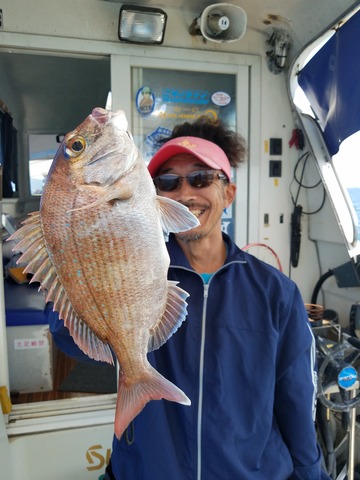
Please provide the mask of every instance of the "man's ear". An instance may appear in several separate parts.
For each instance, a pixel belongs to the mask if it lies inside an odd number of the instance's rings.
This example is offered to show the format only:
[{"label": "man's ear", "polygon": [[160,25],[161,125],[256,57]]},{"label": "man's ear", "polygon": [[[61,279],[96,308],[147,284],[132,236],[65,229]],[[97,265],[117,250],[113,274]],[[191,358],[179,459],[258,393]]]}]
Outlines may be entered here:
[{"label": "man's ear", "polygon": [[224,208],[226,208],[230,206],[233,202],[235,198],[236,192],[236,185],[233,183],[228,183],[227,185],[226,183],[224,194],[224,201],[225,203]]}]

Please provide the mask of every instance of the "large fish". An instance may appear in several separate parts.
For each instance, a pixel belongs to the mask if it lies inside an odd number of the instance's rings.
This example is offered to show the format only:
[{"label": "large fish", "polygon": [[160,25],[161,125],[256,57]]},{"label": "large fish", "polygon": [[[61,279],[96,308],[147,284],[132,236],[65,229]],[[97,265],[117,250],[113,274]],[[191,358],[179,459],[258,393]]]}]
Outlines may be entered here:
[{"label": "large fish", "polygon": [[80,126],[66,135],[54,159],[43,190],[39,212],[33,212],[10,238],[18,242],[14,248],[22,252],[19,262],[27,264],[25,271],[33,274],[32,281],[37,281],[46,294],[46,300],[53,303],[78,346],[90,357],[96,360],[113,363],[112,350],[120,363],[119,383],[115,421],[115,434],[119,438],[130,422],[150,400],[162,398],[188,405],[190,401],[181,390],[158,373],[147,360],[147,353],[160,347],[175,332],[186,317],[188,294],[167,278],[169,259],[164,240],[163,231],[182,231],[196,227],[200,223],[187,208],[176,202],[157,195],[152,180],[127,128],[127,122],[123,111],[112,113],[96,107]]}]

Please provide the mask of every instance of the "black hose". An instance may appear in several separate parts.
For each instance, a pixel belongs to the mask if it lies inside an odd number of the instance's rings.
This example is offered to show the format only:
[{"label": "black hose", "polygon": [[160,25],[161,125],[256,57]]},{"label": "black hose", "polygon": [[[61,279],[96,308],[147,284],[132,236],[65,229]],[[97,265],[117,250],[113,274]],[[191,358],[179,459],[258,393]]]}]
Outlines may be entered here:
[{"label": "black hose", "polygon": [[329,271],[325,273],[320,277],[315,286],[314,289],[311,299],[311,303],[314,304],[318,303],[317,302],[317,297],[320,290],[324,282],[334,274],[332,270],[329,270]]}]

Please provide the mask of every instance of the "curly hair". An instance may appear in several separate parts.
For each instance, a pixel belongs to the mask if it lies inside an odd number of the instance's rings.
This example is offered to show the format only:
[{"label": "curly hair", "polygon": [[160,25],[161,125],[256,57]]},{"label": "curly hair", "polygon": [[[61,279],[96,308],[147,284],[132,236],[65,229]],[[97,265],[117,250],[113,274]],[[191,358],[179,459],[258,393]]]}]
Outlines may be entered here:
[{"label": "curly hair", "polygon": [[170,137],[166,139],[164,143],[174,138],[185,136],[190,136],[202,138],[217,144],[224,152],[228,158],[231,166],[234,168],[238,167],[245,159],[247,151],[245,139],[239,134],[228,128],[228,127],[225,123],[218,119],[214,120],[207,116],[201,116],[192,123],[187,122],[175,126]]}]

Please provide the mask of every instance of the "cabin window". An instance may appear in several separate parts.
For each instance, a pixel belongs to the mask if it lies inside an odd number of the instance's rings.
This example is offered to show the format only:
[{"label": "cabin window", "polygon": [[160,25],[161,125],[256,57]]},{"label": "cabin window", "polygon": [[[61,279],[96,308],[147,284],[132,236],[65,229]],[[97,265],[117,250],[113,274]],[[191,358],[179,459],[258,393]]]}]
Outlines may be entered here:
[{"label": "cabin window", "polygon": [[30,191],[31,195],[40,196],[42,192],[50,166],[58,148],[60,140],[58,136],[52,135],[30,134],[29,137],[29,169]]},{"label": "cabin window", "polygon": [[[359,231],[360,219],[360,165],[358,152],[360,147],[360,107],[360,85],[358,80],[360,76],[360,60],[356,49],[360,39],[360,11],[358,7],[334,25],[300,54],[292,73],[293,100],[299,111],[301,120],[310,139],[320,135],[323,140],[318,144],[320,155],[316,154],[318,166],[336,213],[340,227],[347,243],[349,253],[353,256],[360,253],[360,235]],[[316,129],[307,127],[316,124]],[[322,156],[322,164],[318,159]]]},{"label": "cabin window", "polygon": [[14,126],[12,117],[1,100],[0,103],[0,163],[2,175],[2,196],[6,198],[18,197],[18,186],[17,163],[17,153],[16,144],[17,132]]}]

